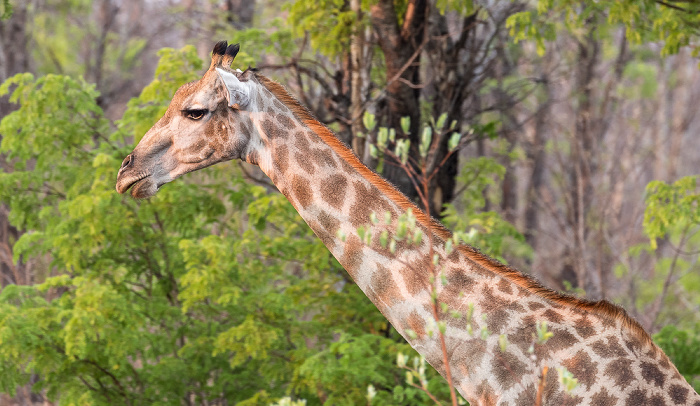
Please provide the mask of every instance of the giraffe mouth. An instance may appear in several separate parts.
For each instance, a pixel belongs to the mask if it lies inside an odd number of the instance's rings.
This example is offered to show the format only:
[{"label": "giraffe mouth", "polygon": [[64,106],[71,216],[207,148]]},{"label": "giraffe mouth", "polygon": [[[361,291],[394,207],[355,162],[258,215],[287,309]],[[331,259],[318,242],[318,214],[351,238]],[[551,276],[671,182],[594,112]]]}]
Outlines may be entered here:
[{"label": "giraffe mouth", "polygon": [[123,176],[123,173],[119,173],[116,186],[116,189],[118,193],[122,194],[131,189],[130,195],[135,198],[140,199],[150,197],[154,195],[158,191],[159,187],[149,173],[141,173],[131,177],[127,177]]}]

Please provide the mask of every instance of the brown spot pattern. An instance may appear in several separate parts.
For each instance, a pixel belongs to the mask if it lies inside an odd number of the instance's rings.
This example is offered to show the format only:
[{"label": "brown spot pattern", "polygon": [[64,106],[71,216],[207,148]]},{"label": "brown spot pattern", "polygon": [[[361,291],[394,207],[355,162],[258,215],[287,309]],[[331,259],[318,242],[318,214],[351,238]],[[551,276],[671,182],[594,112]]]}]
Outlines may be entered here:
[{"label": "brown spot pattern", "polygon": [[338,219],[335,218],[325,211],[320,211],[318,216],[318,220],[321,226],[329,233],[333,235],[336,233],[339,228],[340,223]]},{"label": "brown spot pattern", "polygon": [[324,164],[332,168],[336,169],[338,166],[335,159],[330,151],[325,151],[319,148],[315,148],[310,151],[310,155],[313,161],[319,166],[323,166]]},{"label": "brown spot pattern", "polygon": [[392,272],[387,268],[381,265],[377,265],[377,269],[371,278],[370,287],[366,292],[371,301],[381,310],[379,311],[385,310],[385,306],[392,306],[395,302],[403,299],[395,282]]},{"label": "brown spot pattern", "polygon": [[650,405],[658,406],[659,405],[665,404],[664,397],[660,394],[657,393],[657,394],[652,395],[649,402]]},{"label": "brown spot pattern", "polygon": [[514,333],[510,334],[509,333],[507,337],[509,342],[519,347],[521,351],[525,353],[531,344],[533,335],[536,334],[536,321],[533,315],[525,316],[520,323],[520,328]]},{"label": "brown spot pattern", "polygon": [[572,334],[568,331],[564,329],[552,327],[549,327],[548,330],[553,333],[552,337],[544,344],[542,346],[542,351],[544,354],[555,353],[562,350],[570,347],[579,342],[579,339]]},{"label": "brown spot pattern", "polygon": [[350,207],[350,222],[355,228],[366,224],[370,221],[369,216],[372,211],[376,212],[380,216],[387,211],[393,212],[392,207],[388,202],[386,197],[382,195],[378,188],[370,184],[366,186],[360,180],[353,183],[355,194],[354,204]]},{"label": "brown spot pattern", "polygon": [[276,115],[278,123],[288,130],[292,130],[296,127],[291,118],[288,116],[284,114],[278,114]]},{"label": "brown spot pattern", "polygon": [[545,307],[545,305],[539,302],[528,302],[528,305],[529,309],[533,311],[538,310]]},{"label": "brown spot pattern", "polygon": [[497,345],[492,351],[495,355],[492,365],[491,372],[501,386],[503,390],[510,388],[519,382],[521,378],[529,372],[527,365],[519,360],[513,353],[507,352],[501,352]]},{"label": "brown spot pattern", "polygon": [[504,278],[501,278],[497,286],[499,291],[509,295],[512,294],[511,282]]},{"label": "brown spot pattern", "polygon": [[238,132],[242,135],[246,135],[244,136],[249,137],[252,132],[249,124],[246,119],[246,121],[238,121],[237,125],[238,127]]},{"label": "brown spot pattern", "polygon": [[604,375],[614,381],[614,385],[624,389],[635,379],[631,369],[632,361],[624,358],[620,358],[612,362],[604,369]]},{"label": "brown spot pattern", "polygon": [[487,380],[483,380],[481,384],[476,388],[476,393],[478,397],[479,401],[477,404],[482,405],[495,405],[498,399],[494,390],[489,384]]},{"label": "brown spot pattern", "polygon": [[595,335],[596,331],[592,323],[587,316],[585,316],[580,319],[574,322],[574,327],[579,335],[584,339],[586,339]]},{"label": "brown spot pattern", "polygon": [[476,284],[474,279],[469,277],[462,269],[454,267],[449,269],[447,275],[447,279],[448,283],[446,289],[453,291],[455,296],[458,296],[460,292],[471,293]]},{"label": "brown spot pattern", "polygon": [[543,398],[543,404],[552,405],[562,405],[577,404],[579,400],[568,395],[562,390],[558,380],[558,373],[554,370],[550,369],[547,374],[544,385]]},{"label": "brown spot pattern", "polygon": [[310,144],[304,133],[300,131],[299,131],[294,134],[294,139],[295,147],[301,152],[305,152],[309,151],[310,148]]},{"label": "brown spot pattern", "polygon": [[662,373],[657,366],[649,362],[643,361],[640,365],[641,373],[642,377],[647,383],[651,383],[655,384],[659,388],[663,387],[665,381],[665,377],[663,373]]},{"label": "brown spot pattern", "polygon": [[309,220],[308,223],[309,226],[319,239],[329,248],[333,242],[333,236],[323,228],[319,222],[313,220]]},{"label": "brown spot pattern", "polygon": [[616,326],[616,322],[614,318],[609,317],[600,315],[596,315],[595,317],[598,321],[599,322],[595,324],[599,324],[607,328],[615,328]]},{"label": "brown spot pattern", "polygon": [[416,334],[418,338],[424,337],[426,333],[425,328],[426,323],[423,318],[419,316],[417,312],[413,311],[409,316],[407,320],[408,324],[408,328],[409,328]]},{"label": "brown spot pattern", "polygon": [[667,370],[671,368],[672,365],[670,361],[667,356],[663,355],[662,354],[661,359],[660,358],[658,365]]},{"label": "brown spot pattern", "polygon": [[611,358],[622,357],[627,355],[627,353],[624,349],[619,343],[618,338],[611,336],[607,338],[607,345],[604,339],[596,341],[591,344],[591,348],[595,353],[597,355],[602,358]]},{"label": "brown spot pattern", "polygon": [[263,131],[269,139],[280,138],[284,135],[279,126],[278,127],[275,123],[268,119],[264,119],[261,124]]},{"label": "brown spot pattern", "polygon": [[284,110],[285,108],[284,104],[277,99],[275,98],[274,97],[273,102],[274,106],[279,110]]},{"label": "brown spot pattern", "polygon": [[485,342],[479,338],[474,338],[465,341],[461,341],[451,354],[451,358],[454,360],[453,364],[466,365],[472,365],[477,366],[481,364],[486,353]]},{"label": "brown spot pattern", "polygon": [[680,385],[671,385],[669,390],[669,394],[672,401],[677,405],[681,405],[686,403],[687,398],[689,389]]},{"label": "brown spot pattern", "polygon": [[585,351],[581,350],[574,357],[564,360],[562,363],[574,376],[581,383],[588,389],[594,384],[596,380],[598,369],[597,370],[598,363],[593,362],[591,358]]},{"label": "brown spot pattern", "polygon": [[495,310],[507,307],[511,302],[511,301],[501,297],[494,294],[493,288],[487,285],[486,284],[482,290],[482,298],[479,304],[482,309],[483,313],[490,313]]},{"label": "brown spot pattern", "polygon": [[398,269],[398,271],[401,276],[410,295],[415,295],[425,290],[430,286],[429,279],[428,264],[424,261],[417,261],[409,265],[411,266],[405,265]]},{"label": "brown spot pattern", "polygon": [[503,309],[499,309],[488,314],[485,321],[487,325],[488,330],[493,334],[497,334],[498,335],[502,334],[504,329],[508,323],[510,318],[507,311]]},{"label": "brown spot pattern", "polygon": [[628,406],[645,406],[647,403],[647,398],[645,393],[641,390],[638,389],[631,392],[627,398],[625,405]]},{"label": "brown spot pattern", "polygon": [[328,204],[337,209],[341,208],[346,198],[346,191],[348,183],[346,177],[341,174],[334,174],[321,181],[320,186],[321,198]]},{"label": "brown spot pattern", "polygon": [[517,406],[531,406],[535,404],[536,396],[536,390],[534,384],[530,384],[525,390],[521,392],[518,398],[516,399],[515,404]]},{"label": "brown spot pattern", "polygon": [[602,388],[601,390],[592,396],[591,400],[591,404],[597,406],[613,406],[617,405],[617,398],[613,396],[608,393],[606,388]]},{"label": "brown spot pattern", "polygon": [[292,195],[294,198],[302,208],[306,208],[312,203],[313,199],[313,192],[309,184],[309,181],[305,178],[295,175],[292,179],[291,190],[292,188]]},{"label": "brown spot pattern", "polygon": [[353,234],[347,237],[343,254],[339,261],[353,279],[356,279],[358,268],[362,261],[362,250],[364,246],[359,237]]},{"label": "brown spot pattern", "polygon": [[201,151],[201,150],[207,146],[207,143],[205,139],[199,139],[199,140],[192,144],[187,150],[187,152],[194,155]]},{"label": "brown spot pattern", "polygon": [[286,145],[282,144],[277,147],[273,150],[272,154],[274,158],[273,160],[280,172],[283,174],[287,171],[289,154],[288,149]]},{"label": "brown spot pattern", "polygon": [[312,162],[305,157],[302,153],[297,152],[296,154],[295,152],[295,159],[298,166],[306,172],[312,176],[315,172],[315,168]]},{"label": "brown spot pattern", "polygon": [[494,294],[494,289],[485,285],[482,294],[483,299],[479,303],[483,312],[487,314],[486,321],[488,327],[491,332],[495,334],[501,334],[504,328],[509,322],[511,318],[511,312],[520,313],[525,311],[524,307],[515,301],[503,298]]},{"label": "brown spot pattern", "polygon": [[533,294],[526,289],[520,286],[517,286],[518,296],[521,297],[526,297],[533,296]]},{"label": "brown spot pattern", "polygon": [[549,309],[544,312],[543,311],[542,317],[543,317],[548,321],[552,323],[561,323],[564,319],[562,315],[551,309]]},{"label": "brown spot pattern", "polygon": [[628,340],[623,341],[625,345],[632,353],[636,354],[638,352],[637,351],[641,350],[641,342],[637,339],[633,337]]}]

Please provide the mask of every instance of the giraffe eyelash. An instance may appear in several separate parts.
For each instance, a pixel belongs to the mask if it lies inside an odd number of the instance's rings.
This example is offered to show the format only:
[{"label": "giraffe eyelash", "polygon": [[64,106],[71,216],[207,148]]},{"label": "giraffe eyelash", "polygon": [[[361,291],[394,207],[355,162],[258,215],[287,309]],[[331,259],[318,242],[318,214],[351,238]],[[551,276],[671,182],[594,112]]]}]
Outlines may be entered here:
[{"label": "giraffe eyelash", "polygon": [[208,110],[204,109],[186,109],[181,111],[183,112],[183,113],[186,118],[193,120],[199,120],[203,118],[208,112]]}]

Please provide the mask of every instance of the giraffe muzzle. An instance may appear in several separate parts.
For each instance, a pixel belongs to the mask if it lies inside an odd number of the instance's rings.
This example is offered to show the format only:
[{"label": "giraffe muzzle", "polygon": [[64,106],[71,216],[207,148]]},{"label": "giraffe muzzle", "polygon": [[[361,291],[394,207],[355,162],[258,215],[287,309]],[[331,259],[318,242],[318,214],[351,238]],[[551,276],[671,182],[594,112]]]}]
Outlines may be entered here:
[{"label": "giraffe muzzle", "polygon": [[123,161],[117,176],[116,189],[118,193],[122,194],[131,188],[131,193],[134,198],[142,198],[149,197],[154,194],[158,188],[151,179],[151,174],[143,170],[139,171],[135,171],[135,156],[133,152],[127,156]]}]

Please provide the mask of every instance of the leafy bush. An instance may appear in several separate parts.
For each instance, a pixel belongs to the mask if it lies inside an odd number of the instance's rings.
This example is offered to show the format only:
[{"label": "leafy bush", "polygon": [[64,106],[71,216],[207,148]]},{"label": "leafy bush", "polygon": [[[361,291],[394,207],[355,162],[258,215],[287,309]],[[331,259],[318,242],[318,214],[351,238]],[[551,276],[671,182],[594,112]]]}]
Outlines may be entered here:
[{"label": "leafy bush", "polygon": [[696,392],[700,392],[700,332],[697,328],[693,331],[681,330],[672,325],[668,325],[661,329],[658,333],[654,335],[654,340],[663,350],[669,357],[679,371],[694,388]]}]

